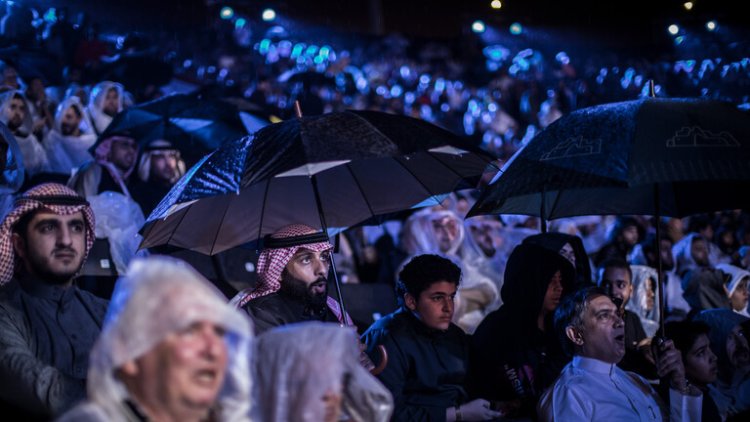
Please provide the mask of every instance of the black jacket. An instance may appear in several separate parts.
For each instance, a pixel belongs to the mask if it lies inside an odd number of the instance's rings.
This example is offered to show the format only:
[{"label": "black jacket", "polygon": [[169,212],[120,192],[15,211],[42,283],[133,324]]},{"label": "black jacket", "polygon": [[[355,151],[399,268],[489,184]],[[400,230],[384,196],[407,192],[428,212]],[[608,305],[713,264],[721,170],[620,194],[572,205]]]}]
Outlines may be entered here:
[{"label": "black jacket", "polygon": [[465,403],[467,396],[464,386],[467,365],[468,349],[467,335],[457,326],[452,323],[447,331],[434,330],[427,327],[408,310],[402,308],[375,322],[362,336],[362,340],[367,346],[367,353],[377,366],[380,356],[375,347],[384,344],[388,355],[387,367],[377,377],[392,393],[395,406],[392,421],[444,421],[447,408]]},{"label": "black jacket", "polygon": [[326,306],[323,312],[316,314],[312,314],[307,310],[304,300],[287,295],[281,292],[277,292],[268,295],[253,299],[246,304],[244,308],[253,321],[256,335],[278,326],[299,322],[310,321],[333,322],[338,323],[338,320],[331,310]]}]

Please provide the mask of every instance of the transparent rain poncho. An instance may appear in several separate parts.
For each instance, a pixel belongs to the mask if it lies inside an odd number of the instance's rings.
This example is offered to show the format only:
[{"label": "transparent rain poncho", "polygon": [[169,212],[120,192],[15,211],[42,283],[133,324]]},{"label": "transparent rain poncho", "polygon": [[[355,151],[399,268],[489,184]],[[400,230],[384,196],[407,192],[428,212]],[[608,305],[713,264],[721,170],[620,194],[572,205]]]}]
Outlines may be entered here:
[{"label": "transparent rain poncho", "polygon": [[393,402],[390,392],[373,376],[359,364],[359,352],[356,332],[353,328],[331,323],[307,322],[283,326],[269,331],[257,337],[255,344],[253,371],[256,389],[255,400],[258,404],[258,419],[267,422],[305,421],[320,422],[325,420],[326,409],[323,398],[326,393],[340,394],[343,399],[340,420],[373,422],[388,421],[393,410]]},{"label": "transparent rain poncho", "polygon": [[[658,301],[659,294],[658,275],[656,270],[648,266],[636,265],[631,265],[633,291],[630,299],[626,305],[626,308],[637,315],[641,322],[647,337],[653,337],[659,328],[660,312]],[[650,283],[646,282],[650,279]]]},{"label": "transparent rain poncho", "polygon": [[222,294],[197,272],[184,262],[167,257],[155,256],[145,259],[136,259],[130,265],[127,276],[118,280],[108,311],[101,334],[91,353],[87,387],[89,403],[73,411],[68,420],[92,420],[125,421],[128,413],[125,403],[129,396],[124,384],[114,375],[123,364],[147,353],[171,333],[182,330],[199,321],[208,321],[225,329],[228,361],[224,384],[217,398],[218,420],[227,421],[249,421],[251,403],[250,350],[252,335],[251,323],[244,314],[226,303]]}]

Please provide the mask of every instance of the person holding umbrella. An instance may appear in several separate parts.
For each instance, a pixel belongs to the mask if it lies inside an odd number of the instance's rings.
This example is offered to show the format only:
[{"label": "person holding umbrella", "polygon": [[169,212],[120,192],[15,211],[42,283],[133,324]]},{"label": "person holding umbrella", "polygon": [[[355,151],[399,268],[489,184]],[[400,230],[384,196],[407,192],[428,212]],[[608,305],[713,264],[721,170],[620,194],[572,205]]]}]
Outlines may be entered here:
[{"label": "person holding umbrella", "polygon": [[554,325],[563,347],[572,358],[553,386],[544,393],[537,406],[540,421],[584,421],[618,420],[661,421],[700,420],[702,408],[702,392],[688,382],[680,353],[670,339],[658,346],[657,371],[659,376],[667,379],[669,386],[669,407],[663,407],[658,394],[645,379],[633,373],[624,371],[616,365],[625,355],[624,324],[617,307],[604,290],[597,287],[588,287],[566,297],[555,312]]}]

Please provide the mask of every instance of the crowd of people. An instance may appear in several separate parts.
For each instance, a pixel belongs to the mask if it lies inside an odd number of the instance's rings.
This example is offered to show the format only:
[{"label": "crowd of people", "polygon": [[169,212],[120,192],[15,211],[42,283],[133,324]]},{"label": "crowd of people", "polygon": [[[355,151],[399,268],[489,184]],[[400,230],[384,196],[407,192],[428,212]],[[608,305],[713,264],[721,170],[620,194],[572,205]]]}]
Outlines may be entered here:
[{"label": "crowd of people", "polygon": [[[139,248],[139,232],[147,217],[193,163],[185,161],[177,139],[139,139],[131,133],[106,131],[115,116],[133,106],[169,93],[169,87],[125,78],[111,82],[105,70],[112,54],[151,60],[167,51],[143,49],[143,40],[123,40],[119,51],[111,49],[91,23],[71,24],[63,12],[41,26],[18,5],[9,4],[0,29],[6,48],[44,52],[61,70],[55,82],[9,55],[0,63],[0,157],[4,157],[0,185],[0,409],[23,420],[248,420],[269,421],[504,420],[742,420],[750,415],[750,213],[737,209],[681,219],[640,216],[590,216],[553,220],[544,234],[538,218],[514,215],[465,217],[479,193],[472,189],[451,194],[444,202],[374,226],[352,228],[339,235],[335,250],[327,234],[293,221],[266,239],[252,270],[255,279],[228,293],[184,261]],[[652,78],[663,95],[703,96],[748,105],[748,60],[739,47],[716,59],[644,61],[578,60],[559,54],[552,61],[540,50],[493,47],[479,52],[479,63],[455,59],[450,47],[438,43],[422,45],[417,54],[406,39],[395,37],[356,49],[303,43],[281,33],[260,39],[253,49],[238,53],[242,28],[232,29],[215,56],[176,50],[168,63],[171,73],[200,86],[206,97],[221,96],[269,116],[288,117],[295,99],[309,115],[355,108],[410,115],[462,133],[503,161],[560,115],[585,106],[637,97]],[[372,322],[353,318],[328,291],[332,259],[343,282],[393,286],[397,310]],[[113,293],[101,298],[76,283],[96,241],[107,239],[118,280]]]}]

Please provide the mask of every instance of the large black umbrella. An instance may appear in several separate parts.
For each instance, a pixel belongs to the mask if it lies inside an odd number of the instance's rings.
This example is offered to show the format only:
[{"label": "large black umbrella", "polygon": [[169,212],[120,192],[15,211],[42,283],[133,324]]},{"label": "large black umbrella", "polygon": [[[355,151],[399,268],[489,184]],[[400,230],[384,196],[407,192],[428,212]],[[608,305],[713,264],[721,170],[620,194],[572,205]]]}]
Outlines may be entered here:
[{"label": "large black umbrella", "polygon": [[364,111],[349,111],[318,116],[297,118],[268,126],[249,137],[229,142],[188,171],[148,218],[144,231],[143,248],[167,244],[210,254],[258,240],[288,224],[299,223],[327,229],[332,234],[374,217],[408,209],[439,203],[446,194],[458,189],[474,187],[494,158],[453,134],[423,121],[403,116]]},{"label": "large black umbrella", "polygon": [[750,116],[728,103],[698,99],[671,99],[645,98],[632,101],[602,105],[579,110],[562,117],[534,138],[510,160],[482,194],[467,216],[496,213],[535,215],[548,219],[579,215],[610,214],[640,214],[679,217],[696,213],[723,209],[748,207],[750,200],[744,193],[750,188]]},{"label": "large black umbrella", "polygon": [[[170,192],[149,218],[143,230],[143,248],[166,244],[212,254],[240,245],[255,242],[289,224],[298,223],[321,228],[331,234],[369,219],[401,210],[439,203],[445,194],[457,189],[474,187],[493,159],[455,135],[423,121],[407,117],[367,111],[349,111],[312,117],[300,117],[265,127],[253,136],[230,142],[192,168]],[[346,313],[333,264],[334,279],[342,309]]]},{"label": "large black umbrella", "polygon": [[156,139],[165,139],[173,142],[181,152],[188,163],[194,163],[226,142],[240,138],[248,133],[244,126],[236,106],[222,101],[205,99],[198,95],[175,94],[134,106],[120,112],[113,120],[90,151],[94,151],[99,142],[111,135],[126,133],[138,141],[141,147]]}]

